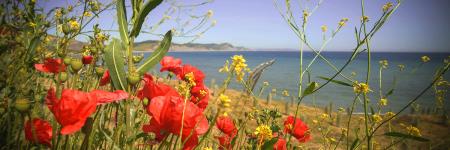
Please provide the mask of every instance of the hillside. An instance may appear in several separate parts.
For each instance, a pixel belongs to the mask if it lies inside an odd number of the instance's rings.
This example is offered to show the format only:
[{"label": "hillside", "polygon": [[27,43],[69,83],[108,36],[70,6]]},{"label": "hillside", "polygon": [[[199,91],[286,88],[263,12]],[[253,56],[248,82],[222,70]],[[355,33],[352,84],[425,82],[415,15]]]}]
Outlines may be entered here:
[{"label": "hillside", "polygon": [[[229,43],[219,43],[221,44],[213,43],[204,44],[196,43],[188,43],[184,44],[172,43],[170,50],[171,51],[228,51],[235,50],[239,51],[242,50],[246,50],[249,48],[239,47],[235,46]],[[146,40],[148,41],[144,41],[135,43],[135,50],[138,51],[152,51],[158,47],[159,43],[159,41],[153,40]]]}]

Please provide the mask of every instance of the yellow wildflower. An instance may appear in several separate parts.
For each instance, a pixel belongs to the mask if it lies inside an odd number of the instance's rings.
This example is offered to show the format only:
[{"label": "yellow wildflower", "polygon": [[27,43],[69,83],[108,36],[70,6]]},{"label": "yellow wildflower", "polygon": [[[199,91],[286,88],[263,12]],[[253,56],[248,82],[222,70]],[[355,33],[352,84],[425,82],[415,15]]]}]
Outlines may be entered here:
[{"label": "yellow wildflower", "polygon": [[393,5],[393,3],[391,2],[386,2],[388,3],[384,4],[382,8],[383,12],[387,12],[389,9],[390,11],[390,9]]},{"label": "yellow wildflower", "polygon": [[36,23],[32,22],[28,22],[30,23],[28,25],[33,28],[36,27]]},{"label": "yellow wildflower", "polygon": [[405,67],[405,65],[401,64],[398,65],[398,66],[401,72],[402,71],[403,71]]},{"label": "yellow wildflower", "polygon": [[312,120],[313,123],[316,124],[318,123],[318,120]]},{"label": "yellow wildflower", "polygon": [[329,115],[324,113],[322,115],[321,113],[320,119],[323,119],[324,120],[329,118]]},{"label": "yellow wildflower", "polygon": [[326,25],[322,25],[321,28],[322,32],[326,32],[328,29]]},{"label": "yellow wildflower", "polygon": [[210,147],[204,147],[203,150],[214,150]]},{"label": "yellow wildflower", "polygon": [[340,27],[345,26],[346,22],[348,22],[348,18],[342,18],[339,22],[338,24]]},{"label": "yellow wildflower", "polygon": [[261,125],[257,127],[254,133],[257,137],[260,142],[260,143],[265,140],[269,140],[272,139],[272,131],[269,126],[265,125]]},{"label": "yellow wildflower", "polygon": [[425,63],[430,61],[431,60],[430,57],[426,56],[422,56],[421,58],[422,62],[424,62]]},{"label": "yellow wildflower", "polygon": [[212,10],[208,10],[207,15],[208,18],[212,17],[214,13]]},{"label": "yellow wildflower", "polygon": [[60,18],[62,15],[62,9],[58,8],[60,9],[56,9],[55,12],[55,18]]},{"label": "yellow wildflower", "polygon": [[231,100],[230,101],[229,97],[223,94],[220,94],[219,97],[220,103],[221,101],[221,106],[226,109],[224,110],[223,115],[226,116],[227,116],[229,111],[231,110],[229,109]]},{"label": "yellow wildflower", "polygon": [[362,22],[368,22],[369,21],[369,17],[367,16],[362,16],[361,19]]},{"label": "yellow wildflower", "polygon": [[191,73],[187,73],[185,76],[185,80],[189,83],[187,84],[192,87],[196,86],[194,73],[193,72],[189,72]]},{"label": "yellow wildflower", "polygon": [[381,116],[377,114],[373,115],[372,116],[373,122],[378,123],[379,123],[383,120]]},{"label": "yellow wildflower", "polygon": [[415,136],[421,136],[420,130],[418,128],[411,125],[409,126],[407,126],[406,129],[408,133],[409,134]]},{"label": "yellow wildflower", "polygon": [[362,93],[360,92],[365,93],[369,93],[367,92],[371,91],[368,85],[364,83],[359,83],[356,81],[353,86],[354,92],[357,93]]},{"label": "yellow wildflower", "polygon": [[232,60],[232,65],[230,65],[234,68],[234,72],[236,75],[236,80],[238,81],[242,81],[244,76],[245,76],[245,71],[249,71],[249,67],[248,69],[245,58],[241,55],[235,55],[231,58]]},{"label": "yellow wildflower", "polygon": [[381,98],[379,102],[380,105],[382,106],[386,106],[388,102],[389,101],[385,98]]},{"label": "yellow wildflower", "polygon": [[379,63],[382,68],[387,68],[388,66],[388,61],[386,60],[380,60]]},{"label": "yellow wildflower", "polygon": [[282,93],[282,95],[288,97],[289,96],[289,92],[287,90],[283,90]]},{"label": "yellow wildflower", "polygon": [[73,19],[69,21],[69,25],[71,29],[78,29],[79,27],[79,23],[75,20]]},{"label": "yellow wildflower", "polygon": [[385,115],[386,118],[390,118],[394,116],[396,114],[392,112],[386,112]]},{"label": "yellow wildflower", "polygon": [[307,21],[309,14],[307,10],[303,10],[303,18],[305,22]]},{"label": "yellow wildflower", "polygon": [[263,84],[263,86],[269,86],[269,82],[268,81],[264,81]]},{"label": "yellow wildflower", "polygon": [[90,12],[86,11],[83,13],[83,16],[87,17],[91,17],[92,15]]}]

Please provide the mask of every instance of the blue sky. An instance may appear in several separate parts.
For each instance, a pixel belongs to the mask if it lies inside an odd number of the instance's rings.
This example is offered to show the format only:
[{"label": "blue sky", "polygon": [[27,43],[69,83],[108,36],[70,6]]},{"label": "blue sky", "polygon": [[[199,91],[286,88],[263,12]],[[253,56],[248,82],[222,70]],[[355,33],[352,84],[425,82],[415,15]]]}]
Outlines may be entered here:
[{"label": "blue sky", "polygon": [[[227,42],[237,46],[242,46],[254,49],[299,49],[299,43],[298,39],[281,17],[276,8],[273,4],[273,0],[215,0],[214,2],[196,8],[195,12],[202,14],[209,10],[214,10],[213,19],[217,20],[217,25],[206,32],[203,37],[193,42],[198,43],[220,43]],[[398,10],[372,40],[373,51],[430,51],[449,52],[450,44],[450,8],[450,1],[446,0],[403,0],[402,4]],[[337,23],[341,18],[346,17],[350,20],[346,26],[327,47],[326,50],[333,51],[347,51],[354,47],[355,43],[354,31],[354,27],[359,24],[361,13],[360,4],[360,0],[325,0],[317,11],[310,17],[307,32],[314,47],[320,47],[321,34],[320,25],[326,25],[331,29],[336,27]],[[375,18],[379,17],[382,13],[381,8],[383,4],[390,0],[366,0],[366,13],[375,23]],[[115,23],[115,11],[108,11],[93,23],[100,23],[102,28],[107,29],[115,30],[117,27]],[[155,9],[150,15],[147,24],[155,24],[155,18],[161,18],[163,13],[168,7],[164,5]],[[51,0],[38,3],[48,8],[55,6],[65,6],[66,2]],[[161,37],[145,34],[141,34],[137,40],[160,39]],[[163,33],[175,25],[170,23],[162,26],[157,32]],[[319,0],[303,0],[303,2],[315,2]],[[179,41],[183,41],[183,38],[175,38],[175,42]],[[186,1],[180,0],[185,3],[196,3],[192,1]],[[118,33],[111,33],[112,36],[118,37]],[[296,12],[300,14],[302,10],[297,8]],[[285,0],[276,0],[280,2]]]}]

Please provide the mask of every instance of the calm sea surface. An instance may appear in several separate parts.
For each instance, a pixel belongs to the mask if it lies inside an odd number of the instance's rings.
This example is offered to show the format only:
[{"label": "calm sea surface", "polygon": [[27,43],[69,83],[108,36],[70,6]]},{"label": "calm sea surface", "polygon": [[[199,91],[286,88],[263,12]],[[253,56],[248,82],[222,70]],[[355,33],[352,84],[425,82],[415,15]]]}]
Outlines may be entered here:
[{"label": "calm sea surface", "polygon": [[[385,94],[391,89],[395,88],[394,92],[388,99],[388,106],[383,110],[398,110],[425,88],[432,80],[433,75],[436,71],[443,63],[444,58],[448,57],[450,53],[372,53],[372,70],[370,86],[373,91],[370,95],[371,102],[374,104],[379,101],[379,71],[379,60],[386,59],[389,61],[389,67],[382,72],[382,89]],[[216,84],[220,85],[225,77],[225,75],[217,71],[224,64],[225,60],[236,54],[245,56],[250,69],[261,63],[275,58],[276,62],[264,72],[254,92],[258,94],[262,81],[269,81],[270,87],[264,93],[263,98],[273,88],[277,89],[277,96],[273,99],[280,99],[281,95],[281,91],[285,89],[289,91],[291,95],[296,95],[298,90],[299,74],[299,52],[170,52],[168,55],[180,58],[186,63],[191,64],[203,70],[206,75],[206,84],[209,85],[212,79],[216,80]],[[307,98],[301,103],[309,105],[324,106],[332,102],[335,108],[341,107],[345,108],[351,105],[354,95],[353,88],[331,83],[320,90],[313,96]],[[346,68],[343,72],[346,76],[351,77],[359,81],[364,81],[367,69],[367,54],[362,54]],[[326,82],[317,76],[331,77],[335,72],[332,68],[319,58],[318,58],[312,66],[310,70],[310,80],[318,82],[320,84]],[[340,68],[346,61],[350,57],[351,53],[347,52],[323,52],[322,54],[337,67]],[[435,100],[431,90],[417,101],[424,108],[434,106]],[[305,54],[304,64],[308,64],[310,60],[314,57],[313,53],[307,52]],[[419,57],[426,55],[432,59],[429,63],[422,64]],[[399,71],[399,64],[405,65],[405,71]],[[231,88],[238,89],[242,89],[242,87],[234,83]],[[444,78],[450,80],[450,73],[446,73]],[[450,105],[447,98],[445,106],[449,109]],[[336,79],[344,81],[339,75]],[[356,76],[351,76],[352,71],[356,73]],[[151,55],[148,52],[145,56]],[[306,81],[309,76],[305,76]]]}]

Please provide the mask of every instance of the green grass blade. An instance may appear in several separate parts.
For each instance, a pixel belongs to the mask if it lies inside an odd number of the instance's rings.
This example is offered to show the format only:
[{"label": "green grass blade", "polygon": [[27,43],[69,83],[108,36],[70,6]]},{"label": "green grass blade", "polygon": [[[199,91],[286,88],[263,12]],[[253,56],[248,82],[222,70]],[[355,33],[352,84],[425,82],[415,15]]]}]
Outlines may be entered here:
[{"label": "green grass blade", "polygon": [[422,137],[406,134],[398,132],[388,132],[383,134],[386,136],[397,137],[408,139],[409,139],[421,142],[428,142],[431,140]]},{"label": "green grass blade", "polygon": [[138,67],[137,71],[141,74],[143,74],[145,73],[155,66],[165,55],[168,51],[170,47],[172,38],[172,34],[171,31],[168,31],[165,35],[158,48],[154,51],[150,57],[146,59],[142,65]]},{"label": "green grass blade", "polygon": [[128,26],[126,13],[125,0],[117,0],[116,4],[117,14],[119,29],[120,36],[125,45],[129,44],[128,33]]},{"label": "green grass blade", "polygon": [[127,86],[126,80],[125,78],[126,74],[124,70],[124,64],[123,51],[122,51],[124,48],[121,42],[117,39],[113,39],[111,43],[105,48],[105,53],[104,57],[106,64],[107,68],[109,69],[112,82],[115,88],[118,89],[125,90],[126,84]]},{"label": "green grass blade", "polygon": [[148,0],[144,5],[144,6],[139,12],[137,16],[137,20],[134,23],[133,28],[130,34],[130,37],[136,37],[138,36],[141,29],[142,25],[145,20],[146,16],[155,8],[160,4],[161,4],[162,0]]},{"label": "green grass blade", "polygon": [[331,82],[342,85],[347,86],[353,87],[352,86],[352,84],[347,83],[343,81],[336,80],[332,80],[329,78],[321,76],[317,77],[324,80],[329,80]]}]

